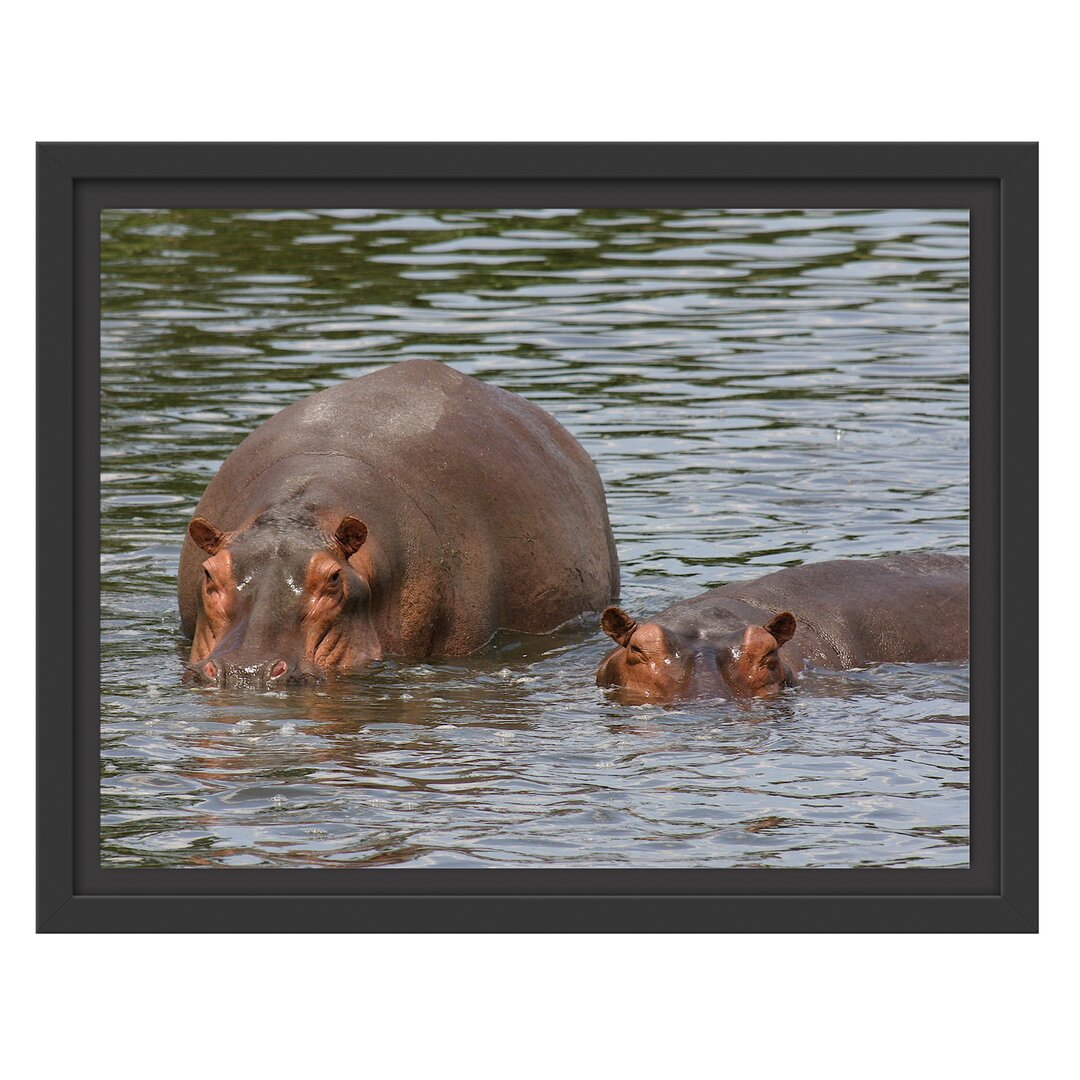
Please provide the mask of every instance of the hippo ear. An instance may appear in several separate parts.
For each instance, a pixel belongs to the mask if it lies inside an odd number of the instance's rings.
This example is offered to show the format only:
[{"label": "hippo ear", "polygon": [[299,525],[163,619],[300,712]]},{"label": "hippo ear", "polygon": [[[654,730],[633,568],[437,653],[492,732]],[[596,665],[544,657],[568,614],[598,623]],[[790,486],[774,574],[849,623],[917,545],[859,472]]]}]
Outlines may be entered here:
[{"label": "hippo ear", "polygon": [[620,608],[616,606],[610,606],[604,610],[601,616],[601,626],[604,632],[619,644],[625,647],[637,626],[637,622]]},{"label": "hippo ear", "polygon": [[347,516],[342,519],[335,533],[335,539],[344,551],[348,558],[362,547],[366,539],[368,531],[366,524],[354,516]]},{"label": "hippo ear", "polygon": [[789,612],[778,613],[764,628],[777,640],[778,646],[782,646],[794,636],[797,625],[795,617]]},{"label": "hippo ear", "polygon": [[226,537],[225,533],[218,529],[205,519],[197,516],[189,525],[188,532],[192,540],[203,550],[212,555],[216,554],[221,547]]}]

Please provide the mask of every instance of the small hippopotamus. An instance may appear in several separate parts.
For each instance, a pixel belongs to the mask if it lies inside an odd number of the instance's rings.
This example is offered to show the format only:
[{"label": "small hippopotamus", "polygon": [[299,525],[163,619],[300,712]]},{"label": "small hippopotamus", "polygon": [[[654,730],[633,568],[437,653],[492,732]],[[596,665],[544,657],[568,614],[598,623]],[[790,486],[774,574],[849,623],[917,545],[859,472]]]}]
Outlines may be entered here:
[{"label": "small hippopotamus", "polygon": [[751,581],[732,583],[675,604],[648,621],[638,622],[616,606],[602,612],[601,627],[619,646],[604,657],[596,674],[597,686],[621,688],[621,698],[628,703],[662,702],[708,698],[765,698],[795,684],[797,673],[809,665],[842,670],[874,663],[963,662],[969,658],[969,564],[967,556],[916,553],[857,560],[841,560],[813,563],[779,571]]},{"label": "small hippopotamus", "polygon": [[433,361],[403,361],[303,399],[265,421],[229,455],[199,501],[180,557],[178,592],[182,629],[193,640],[185,680],[201,684],[276,687],[292,682],[319,680],[329,672],[352,672],[383,656],[424,657],[465,655],[481,647],[499,629],[543,634],[585,612],[598,611],[618,597],[619,567],[601,481],[593,462],[573,436],[546,412],[522,398]]}]

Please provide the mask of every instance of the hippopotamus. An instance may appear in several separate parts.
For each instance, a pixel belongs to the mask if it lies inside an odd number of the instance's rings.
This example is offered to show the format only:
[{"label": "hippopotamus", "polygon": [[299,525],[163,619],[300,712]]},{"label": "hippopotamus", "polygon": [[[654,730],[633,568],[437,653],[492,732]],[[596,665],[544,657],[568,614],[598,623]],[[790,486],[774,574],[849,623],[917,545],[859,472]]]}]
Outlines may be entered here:
[{"label": "hippopotamus", "polygon": [[182,629],[192,640],[186,682],[276,687],[358,670],[381,657],[450,657],[475,652],[500,629],[544,634],[584,613],[599,611],[618,597],[619,567],[601,480],[589,455],[554,417],[521,397],[430,360],[407,360],[313,394],[270,417],[233,449],[199,501],[180,556],[178,592]]},{"label": "hippopotamus", "polygon": [[601,615],[601,627],[618,644],[600,663],[596,678],[597,686],[621,688],[621,697],[630,704],[709,698],[768,698],[795,684],[797,674],[807,666],[842,670],[877,663],[962,662],[969,658],[968,557],[924,552],[872,558],[826,561],[784,569],[750,581],[734,582],[672,605],[648,621],[638,622],[619,607],[608,607]]}]

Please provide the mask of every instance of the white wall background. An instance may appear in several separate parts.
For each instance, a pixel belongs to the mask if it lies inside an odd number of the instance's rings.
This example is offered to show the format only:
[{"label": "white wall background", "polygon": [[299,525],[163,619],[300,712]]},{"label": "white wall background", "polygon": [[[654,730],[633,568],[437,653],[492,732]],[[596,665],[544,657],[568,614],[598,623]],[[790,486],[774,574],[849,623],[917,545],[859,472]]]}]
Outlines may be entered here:
[{"label": "white wall background", "polygon": [[[2,110],[3,423],[5,732],[0,855],[4,931],[5,1055],[18,1075],[199,1076],[391,1075],[592,1076],[864,1076],[1055,1075],[1058,1054],[1073,1059],[1077,823],[1074,803],[1079,689],[1067,686],[1076,588],[1074,437],[1077,403],[1075,39],[1060,3],[812,3],[493,3],[186,3],[101,2],[10,6],[5,15]],[[34,140],[235,140],[1042,140],[1043,482],[1043,892],[1041,937],[643,937],[609,938],[36,937],[32,934],[33,554],[28,529],[32,507]]]}]

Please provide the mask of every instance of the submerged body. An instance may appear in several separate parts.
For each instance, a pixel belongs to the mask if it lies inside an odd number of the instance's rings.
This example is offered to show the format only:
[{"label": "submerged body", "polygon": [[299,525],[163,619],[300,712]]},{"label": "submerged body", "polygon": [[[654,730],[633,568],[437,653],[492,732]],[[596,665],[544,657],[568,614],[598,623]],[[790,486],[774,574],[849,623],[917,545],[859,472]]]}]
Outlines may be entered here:
[{"label": "submerged body", "polygon": [[475,651],[499,628],[542,634],[586,611],[600,610],[618,595],[618,563],[599,474],[585,451],[555,419],[527,400],[433,361],[404,361],[300,400],[267,420],[233,451],[208,487],[195,512],[181,556],[178,593],[183,631],[193,638],[187,677],[198,682],[271,684],[319,677],[329,671],[353,671],[382,656],[453,656]]},{"label": "submerged body", "polygon": [[827,561],[786,569],[752,581],[732,583],[675,604],[641,624],[617,608],[608,608],[602,615],[602,628],[619,646],[603,659],[596,676],[598,686],[624,688],[627,700],[670,701],[691,698],[768,697],[794,682],[796,674],[808,665],[842,670],[872,663],[962,662],[969,658],[968,557],[917,552],[869,559]]}]

